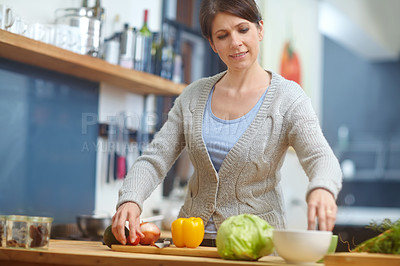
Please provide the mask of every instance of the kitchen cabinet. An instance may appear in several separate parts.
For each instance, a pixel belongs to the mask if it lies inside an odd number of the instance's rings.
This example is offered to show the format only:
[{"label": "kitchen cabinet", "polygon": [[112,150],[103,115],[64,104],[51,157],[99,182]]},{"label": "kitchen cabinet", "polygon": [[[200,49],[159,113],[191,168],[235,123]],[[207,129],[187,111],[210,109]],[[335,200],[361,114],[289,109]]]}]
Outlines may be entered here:
[{"label": "kitchen cabinet", "polygon": [[28,38],[21,35],[14,34],[0,29],[0,57],[5,58],[23,63],[36,66],[96,82],[102,82],[139,94],[176,95],[180,94],[186,85],[173,82],[152,74],[142,72],[124,68],[109,63],[103,60],[86,55],[82,55],[51,45]]}]

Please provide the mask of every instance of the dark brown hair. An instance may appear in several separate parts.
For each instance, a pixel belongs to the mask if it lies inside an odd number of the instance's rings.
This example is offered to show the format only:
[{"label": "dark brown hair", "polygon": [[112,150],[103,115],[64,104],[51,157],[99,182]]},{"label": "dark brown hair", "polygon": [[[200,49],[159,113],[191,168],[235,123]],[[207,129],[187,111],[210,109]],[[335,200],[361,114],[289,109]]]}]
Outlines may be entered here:
[{"label": "dark brown hair", "polygon": [[219,12],[225,12],[247,20],[259,26],[258,22],[262,19],[260,12],[257,5],[254,0],[203,0],[201,4],[200,11],[200,24],[203,36],[207,39],[210,39],[212,42],[212,24],[215,17]]}]

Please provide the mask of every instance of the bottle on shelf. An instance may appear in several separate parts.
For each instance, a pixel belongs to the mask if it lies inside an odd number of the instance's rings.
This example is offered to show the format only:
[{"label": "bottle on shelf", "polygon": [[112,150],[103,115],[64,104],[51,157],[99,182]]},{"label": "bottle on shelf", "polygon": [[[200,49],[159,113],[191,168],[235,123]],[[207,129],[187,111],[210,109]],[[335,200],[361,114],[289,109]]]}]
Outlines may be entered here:
[{"label": "bottle on shelf", "polygon": [[119,62],[120,66],[124,67],[125,68],[133,69],[134,61],[133,63],[134,58],[135,38],[135,33],[134,29],[130,28],[128,23],[124,23],[124,29],[121,35],[120,44],[120,51]]},{"label": "bottle on shelf", "polygon": [[183,60],[181,55],[180,54],[176,54],[174,58],[174,65],[172,77],[172,81],[176,83],[181,83],[183,79]]},{"label": "bottle on shelf", "polygon": [[152,39],[152,34],[148,27],[147,23],[148,19],[148,12],[147,8],[144,12],[144,20],[142,28],[138,31],[136,36],[135,51],[134,69],[140,71],[147,72],[151,73],[151,61]]},{"label": "bottle on shelf", "polygon": [[101,6],[101,2],[100,0],[96,0],[94,10],[94,17],[96,17],[98,19],[102,22],[104,21],[105,15],[105,11],[103,7]]},{"label": "bottle on shelf", "polygon": [[[97,51],[91,52],[92,56],[97,56],[95,57],[103,58],[104,56],[104,39],[105,41],[104,34],[105,13],[105,9],[101,6],[101,2],[100,0],[96,0],[95,2],[95,6],[91,8],[92,13],[90,17],[91,21],[96,21],[93,31],[97,32],[97,33],[94,41],[99,44],[98,45]],[[82,3],[86,5],[88,4],[86,3]],[[91,30],[90,28],[89,31]]]},{"label": "bottle on shelf", "polygon": [[153,32],[152,36],[152,42],[151,59],[152,57],[151,64],[151,72],[152,74],[160,76],[161,70],[161,59],[162,45],[161,36],[159,32]]},{"label": "bottle on shelf", "polygon": [[174,49],[173,45],[174,41],[172,32],[167,25],[164,25],[164,31],[163,29],[164,36],[162,39],[161,63],[160,76],[166,79],[172,80],[173,76],[174,68]]},{"label": "bottle on shelf", "polygon": [[84,8],[88,8],[88,0],[83,0],[82,3],[81,7],[82,6]]},{"label": "bottle on shelf", "polygon": [[121,32],[118,32],[109,38],[105,40],[104,45],[104,50],[103,59],[108,62],[112,64],[119,65],[120,51],[120,46]]}]

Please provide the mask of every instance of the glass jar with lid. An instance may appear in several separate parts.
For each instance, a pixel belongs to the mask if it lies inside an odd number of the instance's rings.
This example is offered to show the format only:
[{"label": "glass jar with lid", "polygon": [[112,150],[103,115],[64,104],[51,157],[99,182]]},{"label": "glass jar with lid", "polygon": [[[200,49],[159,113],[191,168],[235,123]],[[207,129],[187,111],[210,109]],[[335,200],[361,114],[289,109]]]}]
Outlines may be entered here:
[{"label": "glass jar with lid", "polygon": [[6,217],[6,247],[17,248],[27,248],[28,234],[28,218],[27,216],[19,215],[9,215],[7,216]]},{"label": "glass jar with lid", "polygon": [[38,249],[48,249],[49,245],[51,226],[53,219],[54,218],[48,217],[29,217],[28,222],[28,227],[29,231],[28,238],[28,244],[29,248]]}]

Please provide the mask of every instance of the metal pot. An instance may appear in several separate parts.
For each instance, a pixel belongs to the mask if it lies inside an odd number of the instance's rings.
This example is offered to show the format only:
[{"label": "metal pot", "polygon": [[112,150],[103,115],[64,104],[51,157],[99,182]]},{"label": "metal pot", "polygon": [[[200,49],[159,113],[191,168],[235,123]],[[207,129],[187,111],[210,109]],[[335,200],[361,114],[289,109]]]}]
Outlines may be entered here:
[{"label": "metal pot", "polygon": [[81,215],[76,217],[77,225],[83,236],[83,237],[100,238],[102,237],[105,230],[108,226],[112,224],[112,218],[108,216],[104,217],[105,216],[87,215]]}]

